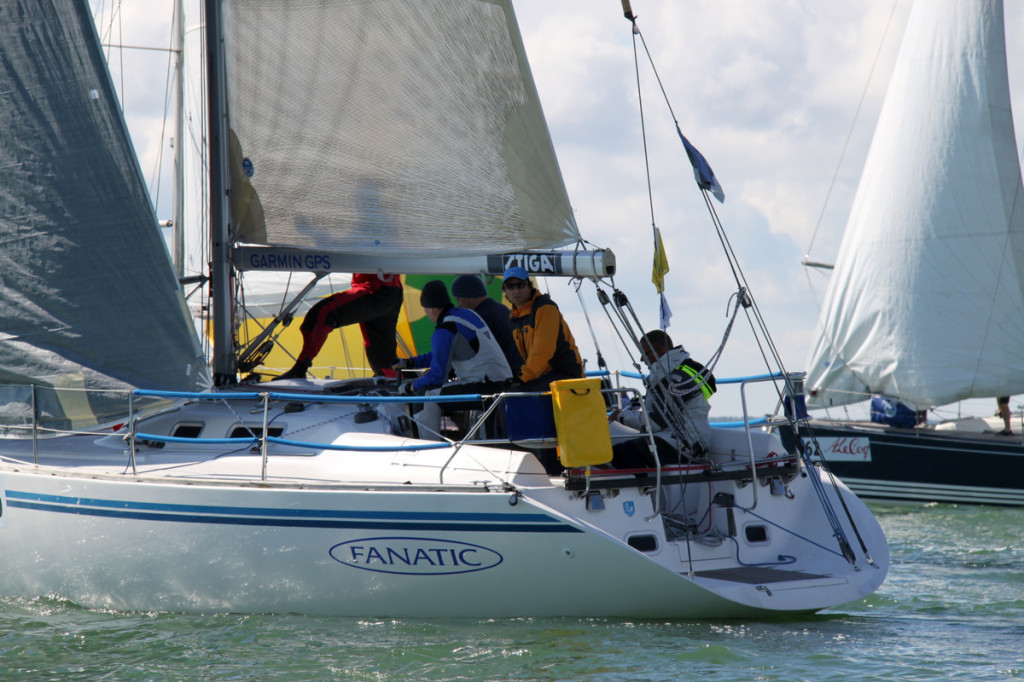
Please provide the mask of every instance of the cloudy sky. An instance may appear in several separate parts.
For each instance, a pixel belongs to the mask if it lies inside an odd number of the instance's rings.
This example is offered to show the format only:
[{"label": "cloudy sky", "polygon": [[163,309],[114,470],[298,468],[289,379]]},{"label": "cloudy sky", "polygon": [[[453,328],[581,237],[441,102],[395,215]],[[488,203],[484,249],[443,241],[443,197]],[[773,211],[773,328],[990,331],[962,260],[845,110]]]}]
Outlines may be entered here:
[{"label": "cloudy sky", "polygon": [[[826,280],[822,273],[805,271],[801,258],[833,262],[909,10],[910,0],[859,0],[855,2],[820,2],[813,0],[635,0],[631,3],[681,129],[710,162],[727,195],[717,212],[787,369],[803,370]],[[615,251],[620,269],[615,283],[629,296],[646,325],[657,326],[657,297],[650,281],[651,221],[633,56],[633,37],[618,0],[513,0],[572,206],[585,239]],[[652,176],[654,221],[663,233],[670,266],[667,292],[674,316],[668,331],[698,359],[705,359],[719,346],[727,324],[726,312],[735,284],[665,104],[641,52],[641,82]],[[115,80],[126,94],[124,106],[147,176],[157,177],[167,54],[134,50],[111,57]],[[127,2],[116,28],[108,29],[112,0],[93,0],[101,35],[133,45],[166,46],[170,1]],[[742,376],[767,371],[745,319],[740,317],[716,371],[718,376]],[[547,288],[568,314],[583,354],[594,361],[593,342],[573,291],[562,281],[550,280]],[[606,324],[595,324],[599,346],[610,365],[629,365]],[[1010,45],[1011,94],[1024,106],[1024,75],[1013,64],[1024,64],[1024,49]],[[1007,2],[1006,21],[1009,35],[1024,35],[1024,7]],[[715,398],[716,414],[738,414],[737,392],[725,389]],[[604,319],[589,287],[583,289],[591,321]],[[167,185],[159,190],[158,214],[169,218],[170,198]],[[772,410],[772,404],[759,404],[753,412]],[[164,143],[164,166],[170,153]]]}]

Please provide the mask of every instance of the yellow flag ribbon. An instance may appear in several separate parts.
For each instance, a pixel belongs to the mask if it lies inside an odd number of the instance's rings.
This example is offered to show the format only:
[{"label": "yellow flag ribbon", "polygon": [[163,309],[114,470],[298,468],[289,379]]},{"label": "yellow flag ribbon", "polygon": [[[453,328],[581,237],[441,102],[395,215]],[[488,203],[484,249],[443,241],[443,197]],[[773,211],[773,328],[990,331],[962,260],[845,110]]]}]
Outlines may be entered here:
[{"label": "yellow flag ribbon", "polygon": [[665,276],[670,270],[662,239],[661,233],[659,228],[655,228],[655,238],[654,255],[652,275],[652,280],[659,294],[663,293],[665,288]]}]

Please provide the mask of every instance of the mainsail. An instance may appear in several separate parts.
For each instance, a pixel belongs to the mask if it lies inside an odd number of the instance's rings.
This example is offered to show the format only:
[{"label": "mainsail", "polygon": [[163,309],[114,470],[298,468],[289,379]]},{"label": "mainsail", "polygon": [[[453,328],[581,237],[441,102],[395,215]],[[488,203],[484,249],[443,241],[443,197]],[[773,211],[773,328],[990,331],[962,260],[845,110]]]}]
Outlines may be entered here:
[{"label": "mainsail", "polygon": [[225,0],[223,14],[232,210],[237,241],[368,255],[475,254],[560,246],[574,242],[578,235],[510,3],[475,0],[416,0],[380,3],[340,0],[298,3],[270,0]]},{"label": "mainsail", "polygon": [[48,0],[11,0],[0,3],[0,129],[0,278],[0,383],[14,383],[108,388],[130,386],[194,391],[209,385],[210,374],[190,322],[111,83],[87,2],[52,2]]},{"label": "mainsail", "polygon": [[[300,3],[277,0],[226,0],[208,4],[208,44],[223,46],[213,56],[212,78],[223,79],[223,88],[211,83],[211,109],[224,112],[214,120],[213,194],[230,198],[228,211],[214,205],[211,282],[214,295],[213,367],[217,382],[230,381],[234,371],[226,311],[238,306],[215,295],[234,287],[216,250],[229,243],[228,258],[237,270],[422,273],[502,272],[511,259],[530,259],[535,253],[581,242],[545,122],[510,0],[401,0],[377,4],[358,0],[318,0]],[[614,273],[614,257],[607,251],[547,251],[532,272],[572,275]],[[218,231],[229,220],[228,234]]]},{"label": "mainsail", "polygon": [[914,6],[822,308],[816,339],[808,360],[807,388],[812,406],[844,405],[877,394],[897,397],[922,408],[969,398],[1010,395],[1024,391],[1024,200],[1010,105],[1001,0],[927,0]]}]

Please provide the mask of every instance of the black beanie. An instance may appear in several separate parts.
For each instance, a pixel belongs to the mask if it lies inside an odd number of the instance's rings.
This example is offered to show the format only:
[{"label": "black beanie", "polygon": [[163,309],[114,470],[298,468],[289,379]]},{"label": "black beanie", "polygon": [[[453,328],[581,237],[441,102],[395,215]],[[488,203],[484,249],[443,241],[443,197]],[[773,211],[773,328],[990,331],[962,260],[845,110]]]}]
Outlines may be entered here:
[{"label": "black beanie", "polygon": [[423,287],[420,297],[420,305],[425,308],[436,308],[443,309],[452,306],[446,286],[441,280],[433,280],[426,283]]}]

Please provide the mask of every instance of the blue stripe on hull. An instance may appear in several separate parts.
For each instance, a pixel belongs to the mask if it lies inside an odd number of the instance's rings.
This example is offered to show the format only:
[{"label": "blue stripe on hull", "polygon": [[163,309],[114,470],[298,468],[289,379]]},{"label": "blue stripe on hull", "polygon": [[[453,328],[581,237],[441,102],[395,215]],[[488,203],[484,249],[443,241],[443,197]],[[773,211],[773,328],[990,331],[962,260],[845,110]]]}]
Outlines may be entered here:
[{"label": "blue stripe on hull", "polygon": [[224,525],[351,529],[534,533],[579,533],[584,531],[542,514],[458,513],[426,512],[378,512],[312,509],[308,510],[168,504],[70,497],[7,490],[7,507],[47,512],[124,519]]}]

